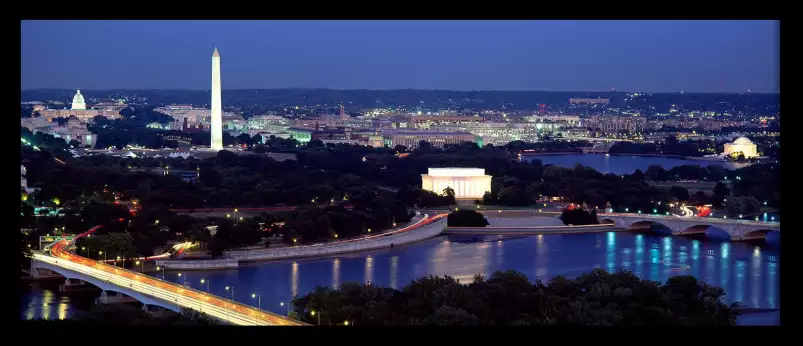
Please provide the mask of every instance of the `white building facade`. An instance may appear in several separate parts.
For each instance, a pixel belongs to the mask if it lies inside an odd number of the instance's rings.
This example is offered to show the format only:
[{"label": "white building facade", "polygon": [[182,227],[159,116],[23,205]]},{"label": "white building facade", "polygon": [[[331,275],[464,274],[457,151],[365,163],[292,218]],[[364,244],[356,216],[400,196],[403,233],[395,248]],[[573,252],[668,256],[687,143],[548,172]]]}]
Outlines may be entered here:
[{"label": "white building facade", "polygon": [[454,190],[456,199],[481,199],[485,193],[491,191],[491,183],[492,177],[485,174],[485,170],[481,168],[428,168],[428,174],[422,174],[422,189],[430,191],[440,195],[448,187]]}]

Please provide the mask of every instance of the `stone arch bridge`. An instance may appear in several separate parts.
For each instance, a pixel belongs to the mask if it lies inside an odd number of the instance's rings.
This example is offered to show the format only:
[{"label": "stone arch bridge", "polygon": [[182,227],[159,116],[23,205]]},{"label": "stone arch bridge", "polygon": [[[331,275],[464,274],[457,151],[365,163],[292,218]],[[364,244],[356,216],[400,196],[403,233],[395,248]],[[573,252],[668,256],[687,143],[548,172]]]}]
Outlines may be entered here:
[{"label": "stone arch bridge", "polygon": [[663,225],[671,230],[673,235],[697,234],[704,233],[707,227],[715,227],[723,230],[728,233],[733,241],[763,239],[770,231],[780,231],[780,222],[770,222],[730,219],[721,219],[702,217],[687,217],[641,214],[604,213],[598,215],[599,223],[612,223],[616,226],[632,229],[647,229],[653,224]]}]

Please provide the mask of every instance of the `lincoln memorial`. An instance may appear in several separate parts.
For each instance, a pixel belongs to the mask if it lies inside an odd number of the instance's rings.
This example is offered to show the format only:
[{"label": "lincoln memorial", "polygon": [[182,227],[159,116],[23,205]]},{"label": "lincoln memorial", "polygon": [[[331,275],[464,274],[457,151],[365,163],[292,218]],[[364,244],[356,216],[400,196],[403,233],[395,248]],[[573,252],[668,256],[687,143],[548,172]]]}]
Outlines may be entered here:
[{"label": "lincoln memorial", "polygon": [[450,187],[454,190],[456,199],[481,199],[486,191],[491,191],[491,176],[485,174],[485,170],[481,168],[428,168],[428,174],[422,174],[422,189],[431,191],[440,195],[446,187]]}]

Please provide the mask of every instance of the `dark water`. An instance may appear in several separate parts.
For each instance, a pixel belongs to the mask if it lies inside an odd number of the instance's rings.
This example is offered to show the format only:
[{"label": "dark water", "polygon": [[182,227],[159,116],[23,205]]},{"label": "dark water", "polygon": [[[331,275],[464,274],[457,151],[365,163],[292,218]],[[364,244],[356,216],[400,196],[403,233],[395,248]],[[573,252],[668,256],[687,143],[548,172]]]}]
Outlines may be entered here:
[{"label": "dark water", "polygon": [[731,170],[747,166],[749,164],[727,162],[696,160],[690,160],[678,158],[645,156],[619,155],[591,154],[568,154],[564,155],[528,155],[522,156],[522,161],[528,162],[535,159],[539,160],[544,164],[550,164],[562,167],[571,168],[578,164],[591,167],[603,173],[626,174],[631,174],[637,169],[641,169],[643,173],[650,165],[659,165],[668,170],[674,167],[685,165],[698,165],[704,167],[710,165],[718,165]]},{"label": "dark water", "polygon": [[[779,308],[779,275],[780,257],[778,249],[737,243],[700,240],[677,237],[612,232],[598,234],[537,236],[500,241],[490,237],[479,243],[460,243],[443,237],[410,246],[373,252],[316,259],[259,263],[247,265],[236,270],[182,273],[182,278],[195,288],[201,288],[200,279],[210,280],[210,291],[220,295],[226,295],[225,286],[235,286],[235,300],[257,304],[251,293],[261,296],[261,307],[281,314],[285,311],[281,304],[294,296],[309,293],[316,285],[337,286],[346,281],[368,282],[400,289],[414,278],[427,275],[450,275],[469,283],[475,273],[490,274],[494,271],[512,269],[522,272],[531,279],[548,280],[556,275],[575,276],[595,268],[615,271],[626,269],[645,279],[663,281],[673,275],[693,275],[711,284],[725,288],[728,301],[739,301],[749,307],[762,308]],[[167,273],[167,280],[179,282],[177,273]]]},{"label": "dark water", "polygon": [[[323,258],[246,264],[238,269],[203,272],[183,272],[180,278],[177,272],[167,272],[166,280],[188,284],[195,288],[205,290],[206,286],[200,283],[201,279],[209,280],[211,293],[230,298],[232,292],[225,290],[225,286],[234,286],[234,299],[257,306],[259,300],[262,308],[279,313],[287,313],[282,304],[294,296],[308,294],[316,285],[337,286],[347,281],[368,282],[400,289],[414,278],[427,275],[450,275],[469,283],[475,273],[490,274],[494,271],[512,269],[522,272],[532,280],[537,278],[545,281],[557,275],[575,276],[599,267],[612,272],[627,268],[643,278],[662,282],[673,275],[692,275],[708,283],[726,289],[728,301],[739,301],[750,308],[779,308],[779,279],[780,251],[773,247],[761,247],[744,243],[723,242],[647,234],[612,233],[536,236],[499,241],[494,237],[487,237],[481,242],[466,243],[471,237],[455,238],[441,237],[409,246],[363,253]],[[22,297],[22,318],[47,312],[52,317],[70,315],[69,299],[44,298],[41,292],[32,292]],[[753,324],[778,324],[778,313],[746,316],[744,321]],[[51,302],[48,310],[40,306],[42,300]],[[252,294],[258,294],[260,299],[251,298]]]},{"label": "dark water", "polygon": [[100,295],[100,290],[89,289],[88,291],[82,292],[60,293],[58,287],[61,281],[52,281],[48,281],[29,284],[23,282],[20,287],[21,298],[20,301],[20,311],[22,319],[61,319],[74,317],[77,312],[86,311],[90,308],[94,301],[94,299]]}]

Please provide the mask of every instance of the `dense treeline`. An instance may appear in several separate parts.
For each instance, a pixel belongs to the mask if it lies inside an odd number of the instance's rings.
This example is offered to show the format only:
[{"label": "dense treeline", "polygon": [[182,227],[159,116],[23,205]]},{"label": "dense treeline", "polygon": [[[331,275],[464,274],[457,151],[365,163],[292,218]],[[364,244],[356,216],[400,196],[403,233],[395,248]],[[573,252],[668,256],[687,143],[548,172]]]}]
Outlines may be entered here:
[{"label": "dense treeline", "polygon": [[545,284],[540,281],[531,284],[524,274],[513,271],[495,272],[488,279],[478,274],[470,284],[462,284],[451,277],[424,277],[416,279],[399,291],[371,284],[345,283],[337,288],[317,287],[310,293],[294,300],[295,314],[309,324],[370,326],[397,325],[505,325],[583,325],[640,326],[663,325],[694,326],[734,325],[740,313],[738,304],[724,304],[724,291],[720,288],[709,286],[690,276],[671,277],[665,284],[640,279],[628,271],[613,274],[597,269],[573,279],[557,276]]},{"label": "dense treeline", "polygon": [[645,142],[646,143],[624,142],[615,143],[609,150],[610,153],[625,154],[650,154],[673,155],[688,157],[699,157],[717,152],[721,152],[723,145],[715,141],[706,139],[690,141],[678,141],[675,136],[670,135],[663,143],[659,142],[655,143]]},{"label": "dense treeline", "polygon": [[[123,158],[101,155],[72,158],[63,140],[39,133],[33,135],[23,129],[22,136],[42,150],[38,152],[29,145],[21,145],[21,155],[28,172],[28,185],[41,189],[30,195],[23,193],[23,218],[34,231],[32,237],[47,233],[51,221],[34,221],[32,206],[61,207],[80,218],[65,217],[59,226],[79,231],[121,217],[131,220],[129,229],[136,254],[147,255],[170,241],[195,239],[209,244],[215,254],[227,249],[260,243],[266,236],[264,227],[255,227],[251,221],[235,225],[237,236],[230,236],[224,224],[219,237],[210,237],[205,227],[239,220],[211,221],[185,228],[173,226],[168,233],[160,229],[175,217],[169,210],[186,208],[309,205],[280,220],[258,220],[269,225],[284,221],[282,227],[268,227],[286,243],[305,243],[382,231],[409,219],[413,207],[434,207],[455,205],[454,192],[449,189],[436,193],[420,189],[421,175],[430,167],[480,167],[493,177],[491,189],[482,199],[483,204],[518,206],[532,206],[542,197],[559,197],[566,201],[598,207],[608,206],[616,211],[666,213],[669,201],[677,200],[725,206],[731,216],[757,212],[761,206],[780,208],[780,164],[762,164],[731,171],[713,165],[705,168],[687,165],[666,170],[657,165],[628,175],[603,174],[591,168],[578,165],[572,168],[543,165],[537,159],[529,163],[515,161],[516,143],[501,147],[488,146],[481,148],[470,142],[439,149],[425,144],[411,151],[401,146],[392,149],[347,145],[314,145],[296,148],[294,143],[273,138],[267,145],[293,146],[299,160],[278,162],[257,154],[239,155],[225,150],[210,159]],[[650,186],[649,181],[722,180],[728,184],[718,184],[710,198],[700,191],[692,196],[682,187],[667,189]],[[150,173],[147,169],[159,167],[200,172],[198,183],[187,183],[177,176]],[[137,200],[144,209],[135,216],[127,215],[127,210],[109,205],[116,197],[122,202]],[[352,205],[350,211],[337,205]],[[407,151],[406,158],[396,155]]]}]

